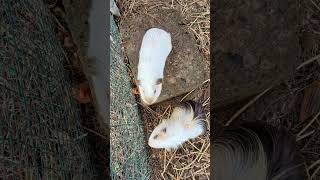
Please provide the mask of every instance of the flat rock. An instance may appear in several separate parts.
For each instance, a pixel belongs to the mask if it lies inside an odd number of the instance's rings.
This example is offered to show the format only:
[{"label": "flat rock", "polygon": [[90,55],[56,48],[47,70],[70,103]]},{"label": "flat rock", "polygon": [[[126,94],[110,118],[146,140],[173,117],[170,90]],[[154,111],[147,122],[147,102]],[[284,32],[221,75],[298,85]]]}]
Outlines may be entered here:
[{"label": "flat rock", "polygon": [[273,84],[289,78],[301,62],[300,57],[301,53],[298,34],[300,21],[299,6],[298,2],[294,0],[271,1],[267,0],[232,0],[228,1],[218,0],[213,3],[214,12],[212,18],[215,19],[213,29],[213,41],[211,51],[213,54],[214,70],[214,74],[213,78],[214,86],[213,90],[215,107],[221,107],[247,98],[261,92]]},{"label": "flat rock", "polygon": [[196,41],[194,36],[184,23],[178,11],[168,9],[154,8],[154,10],[148,11],[148,15],[142,12],[129,17],[124,18],[121,22],[120,29],[124,48],[132,70],[135,76],[137,75],[137,67],[139,59],[139,52],[143,36],[148,29],[155,27],[163,29],[171,33],[173,48],[167,60],[164,73],[163,86],[161,94],[156,103],[169,99],[188,92],[199,86],[207,79],[209,79],[209,67],[204,57],[200,52],[196,45]]}]

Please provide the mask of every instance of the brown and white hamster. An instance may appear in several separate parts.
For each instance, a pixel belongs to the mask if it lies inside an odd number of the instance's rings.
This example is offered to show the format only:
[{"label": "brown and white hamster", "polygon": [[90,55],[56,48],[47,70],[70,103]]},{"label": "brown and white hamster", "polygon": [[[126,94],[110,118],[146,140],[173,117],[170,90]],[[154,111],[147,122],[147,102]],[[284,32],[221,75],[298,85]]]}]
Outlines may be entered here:
[{"label": "brown and white hamster", "polygon": [[202,105],[194,101],[187,101],[174,108],[173,112],[169,119],[165,119],[154,129],[149,138],[148,143],[150,147],[155,148],[164,148],[168,150],[177,149],[180,145],[189,140],[197,137],[202,134],[206,131],[206,126],[204,109]]}]

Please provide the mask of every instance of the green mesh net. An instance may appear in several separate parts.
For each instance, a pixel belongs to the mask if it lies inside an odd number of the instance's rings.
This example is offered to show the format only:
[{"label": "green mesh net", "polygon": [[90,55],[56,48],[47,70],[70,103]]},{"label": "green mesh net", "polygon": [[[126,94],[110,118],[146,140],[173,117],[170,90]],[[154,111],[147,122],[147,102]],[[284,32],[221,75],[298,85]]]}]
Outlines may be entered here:
[{"label": "green mesh net", "polygon": [[94,169],[90,162],[87,141],[87,134],[82,131],[80,124],[79,109],[71,95],[71,83],[64,68],[66,58],[54,31],[49,10],[42,1],[34,0],[0,0],[0,179],[24,179],[35,180],[39,179],[54,180],[64,179],[80,180],[96,179]]},{"label": "green mesh net", "polygon": [[136,101],[132,93],[131,86],[121,50],[118,28],[114,21],[113,17],[111,16],[111,50],[110,57],[111,55],[110,84],[110,93],[111,105],[110,109],[111,125],[111,132],[110,136],[111,140],[111,158],[110,162],[112,179],[137,179],[141,180],[150,178],[150,172],[147,152],[145,148],[145,140],[143,128]]}]

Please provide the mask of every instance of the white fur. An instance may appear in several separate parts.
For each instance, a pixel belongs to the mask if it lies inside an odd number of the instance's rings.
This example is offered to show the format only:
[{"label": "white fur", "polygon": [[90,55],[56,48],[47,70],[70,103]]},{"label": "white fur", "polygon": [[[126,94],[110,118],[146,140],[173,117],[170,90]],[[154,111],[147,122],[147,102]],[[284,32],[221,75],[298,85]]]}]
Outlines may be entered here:
[{"label": "white fur", "polygon": [[162,88],[162,84],[156,85],[157,78],[163,78],[164,69],[167,58],[170,53],[172,49],[171,39],[171,35],[167,32],[161,29],[155,28],[150,28],[145,34],[143,38],[139,54],[138,74],[137,78],[140,82],[139,86],[140,96],[143,102],[144,103],[149,105],[154,103],[160,95]]},{"label": "white fur", "polygon": [[[150,147],[155,148],[164,148],[168,150],[177,149],[180,145],[189,140],[195,138],[204,133],[205,129],[201,122],[205,119],[193,119],[194,113],[192,109],[190,110],[180,107],[176,107],[171,115],[169,119],[164,120],[154,129],[149,138],[148,143]],[[154,139],[154,136],[159,134],[163,128],[166,128],[166,137],[163,139]]]}]

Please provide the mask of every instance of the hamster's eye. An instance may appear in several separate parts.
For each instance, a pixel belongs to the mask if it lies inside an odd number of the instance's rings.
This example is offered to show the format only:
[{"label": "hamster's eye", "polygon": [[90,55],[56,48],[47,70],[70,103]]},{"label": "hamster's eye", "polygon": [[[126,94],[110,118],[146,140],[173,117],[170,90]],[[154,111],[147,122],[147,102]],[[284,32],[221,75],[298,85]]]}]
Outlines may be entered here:
[{"label": "hamster's eye", "polygon": [[154,139],[157,139],[158,135],[156,135],[155,134]]},{"label": "hamster's eye", "polygon": [[154,90],[154,95],[156,92],[156,90]]},{"label": "hamster's eye", "polygon": [[166,128],[165,128],[161,130],[163,131],[162,132],[166,133]]},{"label": "hamster's eye", "polygon": [[156,85],[158,85],[162,83],[162,78],[158,78],[156,81]]}]

